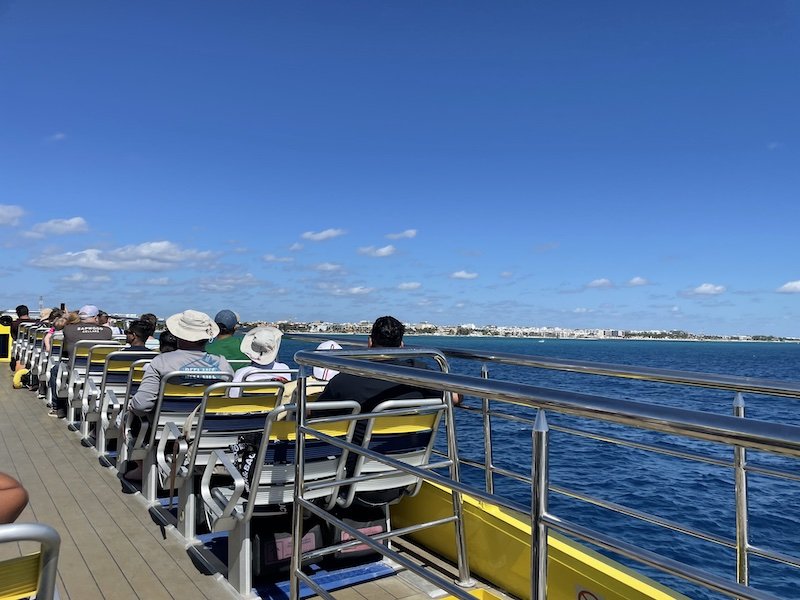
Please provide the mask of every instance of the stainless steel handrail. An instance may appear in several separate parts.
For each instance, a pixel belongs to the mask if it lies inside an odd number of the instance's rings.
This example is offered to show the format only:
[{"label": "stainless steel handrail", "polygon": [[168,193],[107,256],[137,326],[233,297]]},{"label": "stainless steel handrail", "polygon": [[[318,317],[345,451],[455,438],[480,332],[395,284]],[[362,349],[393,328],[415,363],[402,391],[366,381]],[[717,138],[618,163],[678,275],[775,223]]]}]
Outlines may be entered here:
[{"label": "stainless steel handrail", "polygon": [[530,367],[586,374],[633,379],[644,381],[683,385],[795,398],[800,398],[800,383],[787,381],[729,375],[695,372],[585,361],[557,359],[546,357],[505,353],[495,353],[444,347],[440,349],[447,357],[489,362],[499,364]]},{"label": "stainless steel handrail", "polygon": [[[344,351],[320,353],[302,351],[295,354],[295,360],[302,365],[327,367],[348,373],[469,395],[536,408],[544,408],[558,412],[704,440],[763,450],[791,456],[800,456],[800,427],[751,420],[584,394],[573,393],[502,381],[489,381],[463,375],[443,374],[378,362],[370,363],[354,358],[365,355],[363,351]],[[711,376],[653,369],[622,368],[630,372],[624,375],[619,368],[612,374],[608,365],[597,364],[591,370],[594,374],[629,377],[655,381],[750,391],[790,397],[800,396],[800,388],[797,384],[728,376]],[[499,362],[524,366],[541,366],[541,362],[516,355],[504,355]],[[449,357],[490,359],[496,356],[484,353],[445,349]],[[689,579],[719,590],[719,578],[711,576],[704,580],[693,575]],[[745,580],[739,575],[740,584],[726,585],[724,591],[733,595],[741,594]],[[564,361],[572,364],[568,370],[591,372],[576,361]],[[768,597],[753,589],[740,597]],[[385,358],[396,352],[370,353],[370,357]],[[478,490],[471,489],[469,493],[486,496]],[[796,560],[789,556],[788,564],[793,564]]]}]

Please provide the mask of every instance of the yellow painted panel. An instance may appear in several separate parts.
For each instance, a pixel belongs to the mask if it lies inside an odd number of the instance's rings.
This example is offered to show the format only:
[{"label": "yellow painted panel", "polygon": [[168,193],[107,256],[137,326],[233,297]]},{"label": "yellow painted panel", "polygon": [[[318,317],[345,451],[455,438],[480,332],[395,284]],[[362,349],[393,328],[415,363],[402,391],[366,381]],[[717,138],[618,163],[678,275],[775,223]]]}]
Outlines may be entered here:
[{"label": "yellow painted panel", "polygon": [[238,398],[230,398],[226,397],[218,398],[210,398],[207,407],[207,412],[212,413],[241,414],[260,412],[267,412],[275,408],[276,398],[276,394],[267,394],[263,395],[249,395]]},{"label": "yellow painted panel", "polygon": [[[548,600],[573,600],[577,597],[594,597],[604,600],[689,600],[684,596],[671,590],[572,540],[552,532],[548,537]],[[510,594],[523,598],[530,598],[530,549],[531,533],[529,516],[487,504],[479,500],[464,496],[465,526],[470,565],[473,572]],[[418,496],[406,498],[390,508],[394,525],[399,528],[421,522],[452,515],[452,499],[448,489],[425,482]],[[454,526],[450,524],[417,532],[413,537],[422,545],[451,560],[455,560]]]}]

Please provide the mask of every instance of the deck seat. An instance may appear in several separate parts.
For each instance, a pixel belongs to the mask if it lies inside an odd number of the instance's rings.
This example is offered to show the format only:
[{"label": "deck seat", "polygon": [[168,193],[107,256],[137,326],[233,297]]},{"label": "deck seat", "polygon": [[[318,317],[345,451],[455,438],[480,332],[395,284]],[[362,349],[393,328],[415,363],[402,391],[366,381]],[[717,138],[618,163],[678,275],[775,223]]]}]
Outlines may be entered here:
[{"label": "deck seat", "polygon": [[112,340],[84,340],[76,342],[69,360],[66,373],[64,378],[67,392],[67,423],[74,423],[82,417],[82,402],[83,388],[88,380],[93,380],[97,386],[103,374],[106,358],[110,353],[118,350],[122,347],[120,343]]},{"label": "deck seat", "polygon": [[[118,348],[106,354],[99,383],[94,376],[87,377],[81,396],[81,434],[84,439],[88,440],[94,428],[95,447],[102,454],[106,454],[106,434],[109,428],[109,424],[114,422],[121,403],[116,398],[124,398],[128,390],[131,366],[139,361],[148,362],[159,353],[148,351],[120,350]],[[94,353],[100,348],[94,347],[90,363],[94,361]]]},{"label": "deck seat", "polygon": [[[170,473],[158,469],[157,452],[158,443],[167,423],[185,423],[189,415],[196,415],[196,410],[206,394],[206,389],[214,384],[230,381],[232,377],[229,373],[221,371],[174,371],[164,375],[161,381],[158,395],[151,417],[141,419],[142,426],[135,439],[131,433],[132,415],[127,416],[121,436],[129,446],[125,453],[129,460],[144,460],[143,468],[142,493],[148,502],[156,503],[158,487],[164,488]],[[228,390],[223,387],[217,387],[208,392],[209,398],[223,398]]]},{"label": "deck seat", "polygon": [[19,523],[0,525],[0,543],[39,542],[40,550],[32,554],[7,559],[0,561],[0,600],[18,600],[35,596],[37,600],[52,600],[56,595],[56,581],[60,540],[59,534],[52,527],[42,524]]},{"label": "deck seat", "polygon": [[[213,451],[205,466],[200,484],[202,504],[212,531],[228,531],[228,582],[243,596],[250,596],[254,571],[251,526],[254,517],[285,517],[287,504],[292,504],[294,499],[296,423],[292,421],[295,404],[277,406],[267,413],[256,452],[246,477],[236,465],[237,459],[230,450],[218,449]],[[309,437],[306,441],[305,482],[318,484],[307,496],[329,508],[335,506],[348,455],[347,451],[316,438]],[[351,441],[355,424],[354,420],[338,420],[334,417],[318,424],[318,429],[331,437],[347,442]],[[314,420],[315,413],[329,412],[334,409],[345,415],[355,415],[361,410],[357,402],[317,402],[308,406],[309,419]],[[212,477],[221,471],[226,472],[230,478]]]},{"label": "deck seat", "polygon": [[[169,474],[171,497],[176,487],[178,491],[178,530],[188,541],[195,537],[195,524],[196,484],[214,450],[226,451],[238,441],[240,435],[259,433],[263,430],[268,413],[282,404],[284,395],[284,384],[279,382],[226,383],[211,385],[204,395],[195,419],[191,417],[182,423],[168,422],[160,439],[157,457],[160,472]],[[234,387],[246,393],[241,397],[228,398],[229,390]],[[167,449],[172,444],[172,451]]]}]

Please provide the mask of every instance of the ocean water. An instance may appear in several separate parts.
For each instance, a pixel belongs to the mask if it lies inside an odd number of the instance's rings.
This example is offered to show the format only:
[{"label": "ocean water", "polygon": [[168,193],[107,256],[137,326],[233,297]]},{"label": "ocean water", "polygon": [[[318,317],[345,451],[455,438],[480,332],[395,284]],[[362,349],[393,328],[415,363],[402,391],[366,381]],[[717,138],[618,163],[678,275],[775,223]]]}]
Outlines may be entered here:
[{"label": "ocean water", "polygon": [[[732,469],[653,454],[553,431],[550,437],[550,483],[655,515],[731,540],[735,538],[734,478]],[[800,344],[763,343],[567,340],[473,337],[410,337],[405,341],[408,346],[463,348],[499,352],[795,381],[800,380]],[[735,551],[551,493],[549,499],[551,513],[730,579],[735,579]],[[715,390],[490,364],[490,378],[609,397],[732,415],[733,393]],[[750,474],[748,492],[751,544],[800,557],[800,483]],[[549,413],[549,423],[680,449],[729,460],[733,456],[730,447]],[[496,420],[493,424],[494,463],[500,467],[529,474],[531,459],[531,432],[527,424]],[[800,598],[800,570],[759,558],[751,558],[751,585],[783,598]],[[800,426],[800,401],[756,395],[746,395],[746,417]],[[482,426],[479,416],[457,410],[459,455],[483,462]],[[726,597],[622,559],[626,563],[692,598],[713,599]],[[495,478],[495,492],[524,505],[530,505],[530,487],[500,476]],[[748,463],[780,468],[800,474],[798,460],[749,451]],[[452,360],[451,372],[480,376],[480,362]],[[280,359],[293,365],[293,352],[310,346],[287,338],[282,345]],[[483,472],[465,467],[462,477],[467,482],[483,488]],[[516,415],[526,414],[525,410],[515,406],[508,411]],[[464,402],[479,407],[478,399],[466,398]]]}]

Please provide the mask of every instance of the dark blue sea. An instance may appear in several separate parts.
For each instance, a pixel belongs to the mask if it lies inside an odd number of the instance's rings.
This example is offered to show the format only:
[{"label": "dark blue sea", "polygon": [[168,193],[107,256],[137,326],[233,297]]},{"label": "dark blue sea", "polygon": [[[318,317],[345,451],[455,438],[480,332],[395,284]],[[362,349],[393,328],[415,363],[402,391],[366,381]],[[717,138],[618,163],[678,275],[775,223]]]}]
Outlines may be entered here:
[{"label": "dark blue sea", "polygon": [[[649,513],[731,540],[735,539],[734,479],[732,469],[667,457],[553,431],[550,438],[550,483]],[[800,380],[800,344],[607,340],[603,341],[473,337],[407,337],[406,346],[474,348],[478,350],[795,381]],[[549,510],[556,515],[605,532],[633,544],[735,580],[735,551],[551,493]],[[490,367],[490,377],[539,386],[728,415],[732,414],[733,393],[729,392],[586,375],[498,365]],[[800,557],[800,483],[750,474],[748,492],[751,544]],[[696,441],[555,414],[547,414],[550,425],[562,425],[730,460],[733,452],[728,446]],[[530,475],[531,437],[529,425],[498,420],[493,423],[494,459],[495,465]],[[800,598],[800,570],[760,558],[751,558],[750,585],[784,598]],[[800,400],[750,395],[746,396],[746,417],[800,426]],[[483,461],[482,427],[479,415],[457,410],[460,457]],[[637,568],[691,598],[712,599],[725,597],[622,559],[623,563]],[[530,504],[529,486],[497,476],[494,491],[525,506]],[[749,451],[748,463],[784,469],[800,474],[799,461]],[[310,345],[285,338],[279,359],[293,365],[293,353]],[[458,360],[451,361],[452,372],[479,376],[481,363]],[[484,487],[484,473],[466,467],[461,478],[477,487]],[[508,411],[518,416],[526,411],[515,406]],[[466,398],[467,404],[479,406],[478,399]]]}]

